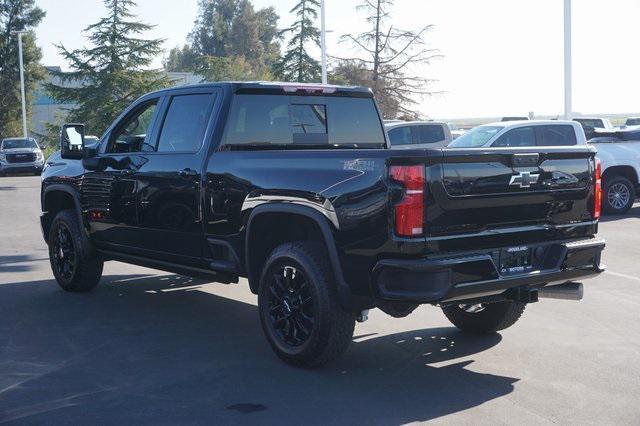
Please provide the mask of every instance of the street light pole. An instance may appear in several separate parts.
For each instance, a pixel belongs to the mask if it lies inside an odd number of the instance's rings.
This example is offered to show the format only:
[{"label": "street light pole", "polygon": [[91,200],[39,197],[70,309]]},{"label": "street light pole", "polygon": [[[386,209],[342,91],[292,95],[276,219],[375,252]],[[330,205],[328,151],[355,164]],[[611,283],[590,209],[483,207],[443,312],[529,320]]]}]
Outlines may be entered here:
[{"label": "street light pole", "polygon": [[23,134],[24,138],[28,138],[27,127],[26,104],[25,89],[24,72],[23,50],[22,41],[22,35],[28,32],[26,31],[12,31],[11,34],[18,36],[18,45],[19,61],[20,71],[21,93],[22,115],[22,122]]},{"label": "street light pole", "polygon": [[326,40],[326,34],[325,11],[325,0],[321,0],[321,45],[322,67],[322,84],[328,84],[327,69],[327,63]]},{"label": "street light pole", "polygon": [[572,0],[564,0],[564,119],[569,120],[573,119],[572,102]]}]

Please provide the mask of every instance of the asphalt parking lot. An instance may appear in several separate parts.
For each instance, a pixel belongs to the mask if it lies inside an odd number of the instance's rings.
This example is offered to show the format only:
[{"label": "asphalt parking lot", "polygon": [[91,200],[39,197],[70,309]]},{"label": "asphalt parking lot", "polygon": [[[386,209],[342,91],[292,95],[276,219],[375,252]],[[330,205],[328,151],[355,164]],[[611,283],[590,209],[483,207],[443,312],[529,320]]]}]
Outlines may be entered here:
[{"label": "asphalt parking lot", "polygon": [[608,242],[605,258],[608,271],[596,279],[585,282],[585,299],[580,302],[545,300],[529,306],[520,323],[500,334],[482,338],[465,335],[452,328],[438,309],[425,305],[408,318],[397,320],[375,310],[367,323],[357,325],[353,344],[342,360],[321,370],[300,370],[285,365],[274,356],[260,330],[255,298],[242,280],[239,285],[213,284],[115,262],[107,264],[101,285],[91,294],[67,294],[53,281],[39,227],[39,177],[12,177],[0,179],[0,423],[111,424],[167,423],[266,424],[375,424],[390,425],[429,421],[460,424],[640,424],[640,204],[624,217],[604,218],[600,233]]}]

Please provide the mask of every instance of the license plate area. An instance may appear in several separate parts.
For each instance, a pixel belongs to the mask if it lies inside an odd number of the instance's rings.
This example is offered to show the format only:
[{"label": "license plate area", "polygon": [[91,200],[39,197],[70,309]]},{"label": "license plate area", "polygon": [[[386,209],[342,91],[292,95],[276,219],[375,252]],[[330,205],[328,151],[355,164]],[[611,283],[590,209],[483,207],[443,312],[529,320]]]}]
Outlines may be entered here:
[{"label": "license plate area", "polygon": [[503,249],[500,252],[499,265],[500,263],[500,273],[503,275],[510,275],[527,273],[533,270],[532,257],[532,248],[527,246],[519,246],[515,247],[511,247]]}]

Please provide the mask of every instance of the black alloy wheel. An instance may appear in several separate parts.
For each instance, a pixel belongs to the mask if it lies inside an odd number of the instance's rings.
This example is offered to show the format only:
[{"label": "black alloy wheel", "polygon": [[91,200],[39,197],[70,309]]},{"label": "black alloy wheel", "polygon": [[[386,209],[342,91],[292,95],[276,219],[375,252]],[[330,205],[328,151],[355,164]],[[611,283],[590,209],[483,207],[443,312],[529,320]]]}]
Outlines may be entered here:
[{"label": "black alloy wheel", "polygon": [[55,269],[58,276],[67,281],[72,280],[77,266],[77,256],[71,233],[67,226],[63,223],[59,223],[55,237],[52,242],[53,246],[52,255],[53,255],[52,264]]},{"label": "black alloy wheel", "polygon": [[271,320],[271,325],[283,343],[293,347],[298,347],[307,342],[313,331],[315,323],[313,297],[308,280],[303,271],[292,265],[283,265],[273,271],[269,283],[269,316]]}]

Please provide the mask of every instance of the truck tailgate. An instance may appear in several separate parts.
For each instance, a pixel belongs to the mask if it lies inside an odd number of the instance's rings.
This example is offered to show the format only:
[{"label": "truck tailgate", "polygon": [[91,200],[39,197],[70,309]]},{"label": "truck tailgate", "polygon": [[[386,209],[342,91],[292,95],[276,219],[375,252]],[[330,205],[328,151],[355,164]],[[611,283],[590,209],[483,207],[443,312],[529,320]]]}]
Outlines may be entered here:
[{"label": "truck tailgate", "polygon": [[429,186],[428,190],[426,222],[427,237],[432,237],[496,231],[518,227],[558,228],[580,223],[593,221],[593,209],[595,150],[587,146],[559,147],[467,149],[443,149],[439,156],[432,157],[432,165],[427,168]]}]

